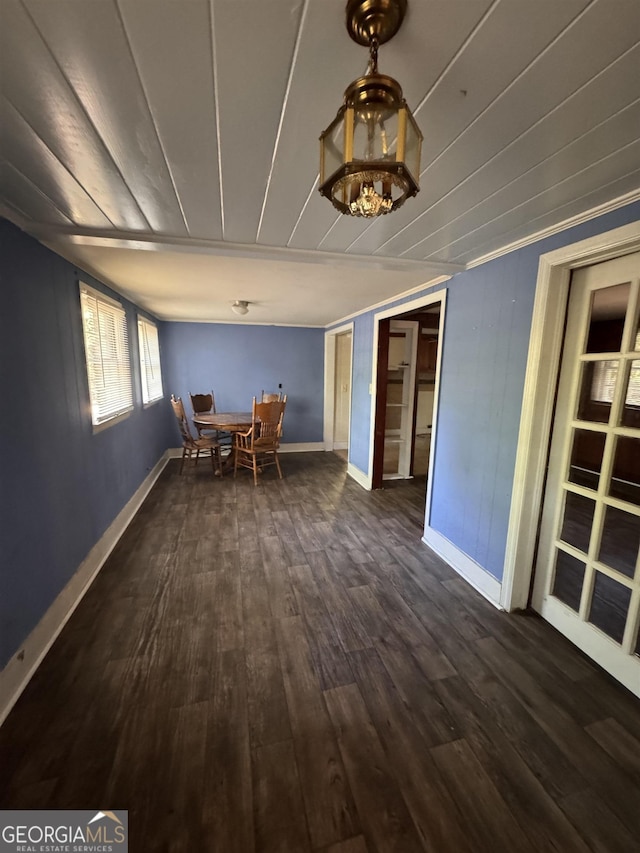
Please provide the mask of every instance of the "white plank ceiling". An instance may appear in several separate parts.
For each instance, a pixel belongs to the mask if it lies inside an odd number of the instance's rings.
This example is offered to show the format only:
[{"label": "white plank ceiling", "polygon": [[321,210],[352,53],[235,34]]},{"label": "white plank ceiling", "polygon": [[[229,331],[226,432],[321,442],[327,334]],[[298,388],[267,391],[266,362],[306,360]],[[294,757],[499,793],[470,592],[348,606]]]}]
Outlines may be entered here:
[{"label": "white plank ceiling", "polygon": [[[365,70],[368,51],[351,41],[345,28],[345,0],[0,0],[1,60],[0,212],[44,243],[163,319],[324,325],[572,219],[640,195],[640,0],[412,0],[399,34],[380,50],[380,70],[397,78],[424,134],[420,193],[393,214],[371,221],[341,216],[318,193],[318,135],[334,117],[346,86]],[[246,318],[238,318],[229,308],[235,298],[254,302]]]}]

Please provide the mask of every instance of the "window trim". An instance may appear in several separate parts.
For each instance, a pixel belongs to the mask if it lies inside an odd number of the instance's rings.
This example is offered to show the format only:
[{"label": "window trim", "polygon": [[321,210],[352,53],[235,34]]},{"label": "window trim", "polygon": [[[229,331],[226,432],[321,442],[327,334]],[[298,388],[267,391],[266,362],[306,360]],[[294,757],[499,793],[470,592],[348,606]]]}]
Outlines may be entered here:
[{"label": "window trim", "polygon": [[[135,406],[131,359],[130,330],[126,311],[122,303],[80,280],[79,282],[81,324],[89,400],[89,416],[94,434],[129,417]],[[120,395],[118,410],[106,415],[101,419],[96,420],[100,415],[95,385],[93,385],[88,348],[90,341],[85,311],[84,298],[94,299],[98,312],[100,304],[117,319],[114,347],[119,350],[117,362],[118,371],[123,377],[122,381],[118,380],[117,391]],[[106,337],[102,337],[99,330],[96,335],[101,358],[105,355]]]},{"label": "window trim", "polygon": [[[143,409],[149,408],[164,399],[164,391],[159,336],[158,324],[138,312],[137,317],[138,348],[141,389],[141,394]],[[160,394],[145,401],[145,387],[146,383],[145,370],[145,362],[143,356],[143,337],[141,333],[141,327],[145,325],[155,330],[155,339],[157,347],[157,362],[159,370],[159,374]],[[153,354],[150,353],[150,358],[153,365]]]}]

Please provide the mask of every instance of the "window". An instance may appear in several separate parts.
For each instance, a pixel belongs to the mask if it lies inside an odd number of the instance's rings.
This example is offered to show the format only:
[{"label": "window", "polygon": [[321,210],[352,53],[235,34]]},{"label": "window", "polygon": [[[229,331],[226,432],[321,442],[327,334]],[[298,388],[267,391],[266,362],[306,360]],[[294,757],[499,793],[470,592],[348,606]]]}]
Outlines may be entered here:
[{"label": "window", "polygon": [[149,404],[162,398],[163,394],[158,333],[157,326],[148,320],[138,316],[138,336],[140,360],[143,404]]},{"label": "window", "polygon": [[100,425],[120,416],[133,409],[133,397],[131,379],[131,370],[126,316],[121,304],[81,283],[80,288],[85,349],[93,425]]}]

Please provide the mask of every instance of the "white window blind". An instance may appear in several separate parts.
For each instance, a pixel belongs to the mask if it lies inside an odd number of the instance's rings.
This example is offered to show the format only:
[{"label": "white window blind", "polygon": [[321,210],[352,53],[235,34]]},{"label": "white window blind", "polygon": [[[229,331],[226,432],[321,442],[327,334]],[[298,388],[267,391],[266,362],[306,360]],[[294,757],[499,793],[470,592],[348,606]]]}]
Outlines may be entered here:
[{"label": "white window blind", "polygon": [[634,360],[631,365],[626,397],[625,401],[625,405],[628,406],[640,407],[640,360]]},{"label": "white window blind", "polygon": [[102,424],[133,409],[133,398],[127,325],[125,312],[120,304],[81,283],[80,290],[85,349],[93,424]]},{"label": "white window blind", "polygon": [[[591,392],[591,399],[602,403],[612,403],[614,390],[619,368],[618,361],[609,361],[595,362]],[[640,360],[634,360],[631,364],[625,402],[625,406],[640,406]]]},{"label": "white window blind", "polygon": [[138,320],[138,337],[140,357],[141,377],[143,404],[151,403],[162,398],[163,394],[159,345],[157,326],[139,315]]},{"label": "white window blind", "polygon": [[613,395],[618,371],[618,361],[599,361],[594,363],[593,377],[591,389],[591,399],[598,402],[611,403],[613,399]]}]

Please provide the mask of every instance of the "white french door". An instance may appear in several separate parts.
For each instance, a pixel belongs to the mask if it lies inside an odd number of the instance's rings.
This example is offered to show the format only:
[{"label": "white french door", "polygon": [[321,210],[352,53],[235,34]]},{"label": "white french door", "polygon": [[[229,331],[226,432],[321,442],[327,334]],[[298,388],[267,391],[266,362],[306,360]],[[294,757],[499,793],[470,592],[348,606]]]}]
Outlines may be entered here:
[{"label": "white french door", "polygon": [[635,253],[573,272],[571,283],[566,331],[549,459],[532,604],[537,611],[628,688],[640,696],[640,253]]}]

